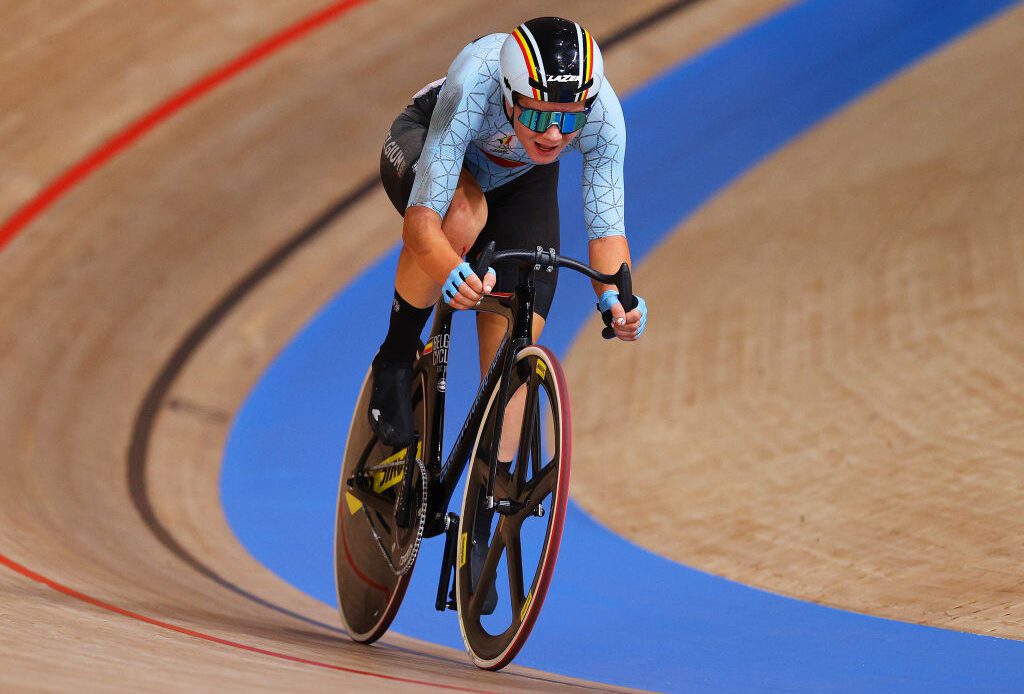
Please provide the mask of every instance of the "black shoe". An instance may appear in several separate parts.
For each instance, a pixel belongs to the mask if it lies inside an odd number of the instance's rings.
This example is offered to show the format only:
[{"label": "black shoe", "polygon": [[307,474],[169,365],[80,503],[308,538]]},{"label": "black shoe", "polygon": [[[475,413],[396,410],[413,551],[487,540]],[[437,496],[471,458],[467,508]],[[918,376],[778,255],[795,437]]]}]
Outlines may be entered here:
[{"label": "black shoe", "polygon": [[368,415],[372,430],[381,442],[388,446],[399,447],[408,446],[413,441],[414,435],[411,396],[411,387],[413,370],[411,364],[397,364],[389,362],[378,354],[372,363],[372,378],[373,384]]},{"label": "black shoe", "polygon": [[[470,564],[472,584],[480,590],[479,581],[489,548],[490,528],[495,511],[483,508],[478,508],[470,554]],[[490,615],[495,611],[498,598],[495,582],[492,578],[487,587],[487,594],[481,607],[481,615]]]}]

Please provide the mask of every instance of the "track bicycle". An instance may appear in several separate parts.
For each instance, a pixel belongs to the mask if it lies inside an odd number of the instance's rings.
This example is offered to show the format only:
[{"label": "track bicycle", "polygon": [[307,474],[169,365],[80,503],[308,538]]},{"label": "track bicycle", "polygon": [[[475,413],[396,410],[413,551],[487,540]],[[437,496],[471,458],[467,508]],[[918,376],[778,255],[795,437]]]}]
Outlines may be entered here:
[{"label": "track bicycle", "polygon": [[[335,539],[336,584],[341,618],[352,639],[370,644],[385,633],[400,608],[423,537],[446,536],[434,608],[457,611],[464,644],[477,667],[496,671],[509,663],[523,646],[540,612],[555,567],[567,506],[571,448],[570,406],[565,378],[555,354],[532,341],[531,330],[535,292],[534,273],[569,267],[599,282],[617,286],[623,307],[634,308],[629,267],[625,263],[611,276],[549,249],[496,251],[492,241],[483,252],[475,270],[479,278],[492,263],[517,262],[520,271],[514,292],[486,294],[473,310],[500,314],[509,322],[503,340],[481,384],[448,457],[442,464],[446,390],[453,308],[439,300],[428,341],[416,353],[412,393],[416,439],[401,450],[382,444],[373,433],[366,414],[372,387],[370,371],[366,375],[350,425],[339,486]],[[467,464],[469,468],[460,514],[447,510]],[[613,337],[610,327],[604,329],[605,338]]]}]

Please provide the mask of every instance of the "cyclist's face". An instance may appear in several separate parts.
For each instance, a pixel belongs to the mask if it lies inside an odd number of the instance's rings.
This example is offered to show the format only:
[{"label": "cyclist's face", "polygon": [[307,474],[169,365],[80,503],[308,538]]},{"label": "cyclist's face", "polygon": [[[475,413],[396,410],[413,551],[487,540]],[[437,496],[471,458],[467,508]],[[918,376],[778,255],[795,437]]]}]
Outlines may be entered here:
[{"label": "cyclist's face", "polygon": [[547,164],[553,162],[576,135],[578,133],[563,134],[557,125],[553,125],[542,133],[533,132],[518,120],[522,107],[545,111],[580,112],[586,109],[585,103],[555,103],[536,100],[519,95],[513,108],[511,120],[514,126],[516,136],[523,146],[531,160],[536,164]]}]

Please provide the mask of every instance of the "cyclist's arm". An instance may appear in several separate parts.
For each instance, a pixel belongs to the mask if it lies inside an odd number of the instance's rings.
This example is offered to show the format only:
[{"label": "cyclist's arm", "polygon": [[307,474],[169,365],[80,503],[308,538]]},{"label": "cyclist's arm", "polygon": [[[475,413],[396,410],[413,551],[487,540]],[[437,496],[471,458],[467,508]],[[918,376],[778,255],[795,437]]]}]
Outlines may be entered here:
[{"label": "cyclist's arm", "polygon": [[418,205],[407,208],[405,215],[403,229],[403,243],[413,254],[418,265],[439,285],[444,284],[451,270],[462,262],[462,258],[456,254],[442,230],[442,220],[438,213],[429,207]]},{"label": "cyclist's arm", "polygon": [[[606,83],[602,88],[587,124],[574,142],[584,156],[583,183],[584,218],[590,240],[589,246],[590,264],[604,274],[615,274],[623,263],[631,266],[629,247],[625,236],[623,168],[626,139],[625,125],[620,103],[611,85]],[[644,327],[645,305],[641,302],[638,307],[628,312],[615,300],[609,308],[616,337],[626,340],[636,340]],[[614,286],[593,282],[599,301],[608,290],[618,293]]]},{"label": "cyclist's arm", "polygon": [[[417,168],[417,173],[404,218],[403,242],[424,272],[441,286],[463,260],[452,248],[442,230],[442,220],[449,208],[458,185],[466,149],[481,126],[484,115],[482,111],[471,107],[471,99],[479,97],[480,89],[489,86],[471,43],[454,61],[439,93]],[[477,291],[477,282],[470,281],[471,288]]]},{"label": "cyclist's arm", "polygon": [[[615,274],[624,262],[632,268],[630,254],[627,240],[624,235],[614,235],[594,239],[589,242],[589,253],[590,265],[600,272],[606,274]],[[599,298],[606,290],[617,290],[614,285],[609,285],[594,281],[592,283],[596,294]]]},{"label": "cyclist's arm", "polygon": [[[639,338],[646,324],[646,304],[640,297],[636,297],[639,303],[633,310],[626,312],[622,304],[615,299],[608,308],[601,300],[605,292],[614,292],[613,298],[618,297],[618,290],[614,285],[592,282],[599,301],[598,310],[607,308],[611,315],[611,324],[615,337],[628,341],[633,341]],[[592,240],[589,245],[590,264],[596,269],[605,274],[615,274],[624,262],[632,268],[628,244],[625,235],[613,235]]]},{"label": "cyclist's arm", "polygon": [[625,200],[623,175],[626,144],[626,131],[620,103],[610,84],[606,83],[602,88],[587,123],[573,144],[580,150],[583,156],[582,188],[584,220],[590,240],[625,234],[624,205]]}]

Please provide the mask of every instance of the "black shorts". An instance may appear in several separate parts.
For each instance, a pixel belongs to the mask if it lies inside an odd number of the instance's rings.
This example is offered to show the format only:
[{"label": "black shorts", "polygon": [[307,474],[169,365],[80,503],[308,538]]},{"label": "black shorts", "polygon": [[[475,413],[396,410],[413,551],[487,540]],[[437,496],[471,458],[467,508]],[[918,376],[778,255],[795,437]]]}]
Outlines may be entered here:
[{"label": "black shorts", "polygon": [[[488,210],[485,226],[466,256],[471,265],[487,243],[494,240],[497,250],[551,248],[560,250],[560,233],[557,191],[559,165],[557,161],[549,165],[535,166],[517,178],[495,189],[485,192]],[[417,97],[395,120],[386,135],[380,165],[382,184],[397,211],[404,216],[415,178],[415,164],[420,156],[440,87],[435,86]],[[557,282],[557,271],[550,273],[544,272],[535,274],[536,293],[535,312],[546,318],[552,302]],[[503,263],[497,269],[496,291],[512,292],[517,282],[517,270],[515,264]]]}]

